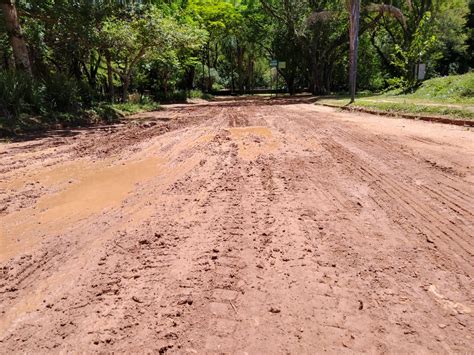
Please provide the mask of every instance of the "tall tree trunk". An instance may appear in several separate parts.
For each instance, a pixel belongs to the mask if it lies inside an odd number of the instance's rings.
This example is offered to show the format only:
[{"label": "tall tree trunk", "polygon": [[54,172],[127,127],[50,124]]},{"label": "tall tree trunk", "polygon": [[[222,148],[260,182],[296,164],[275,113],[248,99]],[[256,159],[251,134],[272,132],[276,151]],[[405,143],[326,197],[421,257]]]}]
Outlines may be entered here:
[{"label": "tall tree trunk", "polygon": [[286,80],[288,88],[287,88],[290,95],[295,95],[296,91],[295,81],[295,77],[294,73],[291,72],[288,76],[287,80]]},{"label": "tall tree trunk", "polygon": [[97,54],[98,56],[96,60],[93,53],[90,54],[89,72],[88,81],[88,82],[91,87],[95,89],[96,88],[97,80],[97,75],[102,59],[101,53],[99,51]]},{"label": "tall tree trunk", "polygon": [[349,86],[351,99],[351,103],[355,101],[356,84],[357,68],[357,62],[358,40],[359,25],[360,11],[360,0],[350,0],[350,34],[349,32],[350,39],[350,53],[349,57],[350,61],[349,80]]},{"label": "tall tree trunk", "polygon": [[202,70],[201,83],[202,91],[205,92],[206,92],[205,79],[205,59],[204,54],[203,52],[202,63],[201,61],[202,66]]},{"label": "tall tree trunk", "polygon": [[231,48],[230,53],[231,72],[231,94],[233,95],[235,90],[234,73],[234,63],[233,52],[233,48]]},{"label": "tall tree trunk", "polygon": [[3,62],[3,66],[7,69],[9,69],[11,67],[11,63],[10,56],[6,53],[8,52],[3,52],[2,55]]},{"label": "tall tree trunk", "polygon": [[238,78],[237,82],[239,93],[240,94],[244,94],[244,71],[243,67],[244,55],[244,48],[242,47],[237,43],[236,49],[237,55],[237,68]]},{"label": "tall tree trunk", "polygon": [[14,55],[15,63],[16,68],[24,71],[31,75],[32,75],[31,65],[25,40],[21,28],[14,0],[0,0],[0,8],[2,11],[5,22],[5,24]]},{"label": "tall tree trunk", "polygon": [[131,79],[131,75],[130,74],[126,74],[123,78],[123,83],[122,102],[124,102],[124,103],[128,101],[128,91],[130,84]]},{"label": "tall tree trunk", "polygon": [[[296,91],[296,75],[295,64],[294,66],[293,61],[290,57],[288,60],[287,58],[287,63],[285,72],[281,72],[283,71],[281,69],[277,69],[277,71],[283,78],[287,86],[288,93],[291,95],[295,95]],[[278,89],[278,81],[277,83],[277,91]]]},{"label": "tall tree trunk", "polygon": [[311,91],[313,95],[319,95],[324,94],[323,81],[324,74],[323,70],[322,65],[313,58],[312,68],[311,73]]},{"label": "tall tree trunk", "polygon": [[193,66],[187,66],[184,73],[183,84],[185,90],[188,91],[192,90],[194,88],[195,72],[195,67]]},{"label": "tall tree trunk", "polygon": [[169,75],[170,74],[167,73],[163,74],[163,91],[165,99],[168,99],[168,79]]},{"label": "tall tree trunk", "polygon": [[113,74],[111,61],[110,57],[110,53],[107,51],[105,52],[107,71],[107,78],[108,84],[109,98],[111,103],[114,103],[115,93],[113,79]]},{"label": "tall tree trunk", "polygon": [[254,85],[254,62],[252,57],[249,57],[248,67],[248,71],[247,75],[248,77],[248,85],[247,90],[249,94],[252,92]]},{"label": "tall tree trunk", "polygon": [[207,92],[211,92],[212,90],[212,85],[211,72],[211,68],[210,49],[210,42],[208,42],[207,49],[207,63],[208,69],[207,67],[208,73],[208,79],[207,88]]},{"label": "tall tree trunk", "polygon": [[[74,58],[70,64],[69,71],[69,72],[78,82],[81,81],[82,77],[81,64],[79,60],[75,58]],[[86,73],[86,77],[88,74],[89,73]]]}]

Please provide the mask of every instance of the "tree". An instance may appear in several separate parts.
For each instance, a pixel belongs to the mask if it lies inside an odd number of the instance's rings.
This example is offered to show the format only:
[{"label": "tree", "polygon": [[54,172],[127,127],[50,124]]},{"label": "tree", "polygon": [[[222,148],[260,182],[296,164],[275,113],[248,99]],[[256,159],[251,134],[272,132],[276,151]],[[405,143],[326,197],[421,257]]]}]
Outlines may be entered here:
[{"label": "tree", "polygon": [[219,54],[219,48],[221,48],[224,41],[230,36],[232,31],[238,27],[242,20],[242,16],[231,3],[224,0],[190,0],[188,4],[187,13],[207,31],[208,35],[207,40],[204,45],[201,56],[202,60],[202,68],[207,65],[207,82],[203,89],[207,91],[212,90],[212,85],[211,68],[217,65]]},{"label": "tree", "polygon": [[[300,90],[308,90],[316,95],[347,91],[355,98],[356,78],[358,89],[381,89],[398,86],[406,89],[418,86],[415,73],[416,65],[421,61],[427,65],[427,77],[467,72],[474,66],[472,50],[474,1],[470,0],[392,0],[388,3],[373,3],[369,0],[140,0],[115,1],[95,0],[44,0],[30,1],[0,0],[0,72],[16,67],[16,73],[1,76],[7,85],[29,78],[32,90],[29,98],[6,96],[12,102],[25,102],[25,108],[17,112],[37,113],[61,109],[48,104],[48,100],[60,102],[67,91],[73,92],[68,98],[69,106],[79,109],[90,108],[107,98],[113,101],[118,87],[123,101],[127,100],[129,90],[159,100],[172,100],[185,97],[185,92],[200,86],[204,90],[230,89],[232,93],[250,93],[254,87],[269,87],[271,82],[270,58],[286,62],[286,68],[278,68],[279,77],[285,81],[288,92],[292,94]],[[58,98],[43,100],[45,93]],[[26,95],[27,90],[19,90],[14,95]],[[66,84],[71,90],[62,90]]]},{"label": "tree", "polygon": [[[411,89],[417,82],[415,70],[417,64],[422,61],[428,64],[428,73],[432,75],[437,68],[440,73],[448,73],[450,67],[456,72],[461,70],[461,66],[455,63],[461,61],[465,48],[464,42],[468,38],[465,27],[468,10],[467,0],[413,0],[393,2],[394,5],[374,4],[368,6],[369,11],[384,15],[372,33],[372,43],[380,57],[388,77],[387,83]],[[451,58],[448,63],[443,65],[444,58]],[[459,53],[457,57],[451,56],[455,53]]]},{"label": "tree", "polygon": [[3,14],[5,25],[12,48],[15,61],[16,68],[24,71],[30,75],[32,74],[31,66],[28,51],[20,23],[16,6],[14,0],[0,0],[0,8]]},{"label": "tree", "polygon": [[127,102],[128,91],[133,73],[139,61],[154,51],[165,52],[175,47],[183,46],[199,46],[206,37],[205,33],[185,24],[178,24],[174,18],[164,16],[157,7],[151,7],[143,13],[137,12],[133,13],[126,19],[115,17],[106,20],[103,25],[102,32],[104,46],[115,64],[110,69],[119,76],[122,82],[122,100]]}]

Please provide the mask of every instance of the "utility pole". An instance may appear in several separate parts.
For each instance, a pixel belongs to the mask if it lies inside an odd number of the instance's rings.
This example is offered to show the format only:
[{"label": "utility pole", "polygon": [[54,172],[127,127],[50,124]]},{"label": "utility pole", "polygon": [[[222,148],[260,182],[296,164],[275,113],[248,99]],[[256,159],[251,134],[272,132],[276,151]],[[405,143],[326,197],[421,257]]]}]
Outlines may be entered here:
[{"label": "utility pole", "polygon": [[358,39],[359,25],[360,13],[360,0],[350,0],[350,55],[349,84],[350,94],[351,98],[350,103],[355,102],[356,84],[357,71]]}]

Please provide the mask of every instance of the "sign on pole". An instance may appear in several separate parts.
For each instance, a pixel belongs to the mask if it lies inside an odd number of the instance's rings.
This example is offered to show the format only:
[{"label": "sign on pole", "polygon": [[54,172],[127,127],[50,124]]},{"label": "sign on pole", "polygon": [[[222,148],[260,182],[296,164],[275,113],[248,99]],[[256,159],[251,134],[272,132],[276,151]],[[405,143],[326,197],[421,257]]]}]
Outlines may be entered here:
[{"label": "sign on pole", "polygon": [[417,65],[417,79],[419,80],[423,80],[425,78],[426,70],[426,64],[424,63],[420,63],[418,64]]},{"label": "sign on pole", "polygon": [[270,67],[277,67],[278,63],[278,61],[274,59],[270,61]]},{"label": "sign on pole", "polygon": [[281,69],[285,69],[286,67],[286,63],[285,61],[282,61],[278,62],[278,68]]}]

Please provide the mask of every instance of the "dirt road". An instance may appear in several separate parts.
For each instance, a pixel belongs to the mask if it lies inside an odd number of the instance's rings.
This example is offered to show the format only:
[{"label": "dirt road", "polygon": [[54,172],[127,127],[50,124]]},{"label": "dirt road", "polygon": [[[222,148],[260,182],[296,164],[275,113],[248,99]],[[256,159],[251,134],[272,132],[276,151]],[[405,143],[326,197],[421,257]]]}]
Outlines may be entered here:
[{"label": "dirt road", "polygon": [[265,353],[468,353],[474,349],[473,328],[474,132],[461,127],[341,112],[295,100],[248,99],[204,104],[170,106],[164,111],[139,115],[129,124],[59,133],[31,140],[0,145],[0,352],[74,352]]}]

